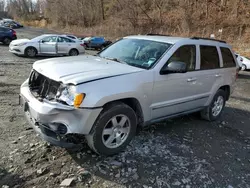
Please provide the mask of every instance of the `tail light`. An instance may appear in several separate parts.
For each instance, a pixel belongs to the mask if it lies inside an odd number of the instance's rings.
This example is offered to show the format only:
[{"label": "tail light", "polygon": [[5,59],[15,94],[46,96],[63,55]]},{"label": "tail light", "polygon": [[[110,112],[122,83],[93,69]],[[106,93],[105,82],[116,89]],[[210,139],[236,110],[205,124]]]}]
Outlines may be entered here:
[{"label": "tail light", "polygon": [[12,30],[13,35],[16,35],[16,31],[14,30]]},{"label": "tail light", "polygon": [[84,47],[85,46],[82,42],[80,45]]},{"label": "tail light", "polygon": [[240,58],[240,61],[243,62],[243,58]]}]

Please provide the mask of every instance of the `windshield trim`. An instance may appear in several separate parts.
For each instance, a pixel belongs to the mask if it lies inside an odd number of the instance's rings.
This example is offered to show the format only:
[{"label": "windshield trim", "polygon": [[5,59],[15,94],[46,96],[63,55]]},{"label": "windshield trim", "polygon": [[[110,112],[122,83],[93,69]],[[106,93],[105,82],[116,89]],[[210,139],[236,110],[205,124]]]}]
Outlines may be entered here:
[{"label": "windshield trim", "polygon": [[[132,38],[135,40],[139,40],[150,41],[162,44],[168,44],[169,46],[169,48],[164,52],[160,58],[158,58],[156,62],[148,67],[144,67],[134,66],[128,63],[125,63],[128,65],[133,67],[140,68],[145,70],[149,70],[154,68],[159,62],[166,54],[172,47],[174,44],[164,42],[156,41],[148,39],[140,39]],[[99,55],[113,45],[122,40],[129,39],[131,38],[122,37],[124,38],[121,38],[118,40],[114,42],[107,48],[105,48],[97,53],[96,55],[100,57],[100,58],[104,58],[106,57],[102,57]],[[114,61],[118,63],[120,62]]]}]

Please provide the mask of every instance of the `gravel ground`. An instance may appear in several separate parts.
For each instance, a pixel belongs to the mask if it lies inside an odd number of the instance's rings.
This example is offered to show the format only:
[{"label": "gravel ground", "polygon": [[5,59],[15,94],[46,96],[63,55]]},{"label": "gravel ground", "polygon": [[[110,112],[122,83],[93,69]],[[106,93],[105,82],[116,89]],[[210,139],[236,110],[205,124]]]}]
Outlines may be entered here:
[{"label": "gravel ground", "polygon": [[[95,155],[85,144],[81,150],[73,151],[51,146],[43,141],[37,136],[24,119],[23,114],[18,105],[19,86],[29,75],[33,62],[44,57],[33,59],[18,57],[8,52],[8,47],[0,45],[0,152],[0,187],[34,187],[38,188],[51,187],[59,187],[62,182],[74,187],[140,187],[144,188],[155,187],[179,187],[183,188],[200,187],[206,187],[231,188],[235,187],[246,188],[250,187],[250,79],[250,72],[241,72],[233,95],[227,104],[223,115],[219,121],[211,123],[202,120],[195,114],[174,119],[152,126],[145,130],[141,130],[124,152],[112,157],[103,157]],[[26,28],[17,30],[18,38],[31,38],[49,31],[41,29]],[[87,53],[94,53],[92,50]]]}]

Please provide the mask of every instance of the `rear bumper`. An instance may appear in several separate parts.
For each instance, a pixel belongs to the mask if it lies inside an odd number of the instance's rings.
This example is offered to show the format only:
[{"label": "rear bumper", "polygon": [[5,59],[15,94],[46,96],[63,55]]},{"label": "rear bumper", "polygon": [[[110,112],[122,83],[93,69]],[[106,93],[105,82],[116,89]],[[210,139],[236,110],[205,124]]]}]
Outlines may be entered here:
[{"label": "rear bumper", "polygon": [[21,87],[20,102],[25,114],[26,119],[36,132],[40,134],[43,139],[55,145],[62,147],[71,147],[75,146],[71,138],[76,134],[83,135],[87,135],[90,133],[91,129],[95,122],[95,121],[102,109],[103,108],[91,109],[76,109],[73,107],[54,102],[54,103],[49,102],[44,100],[42,102],[36,99],[30,92],[26,81]]}]

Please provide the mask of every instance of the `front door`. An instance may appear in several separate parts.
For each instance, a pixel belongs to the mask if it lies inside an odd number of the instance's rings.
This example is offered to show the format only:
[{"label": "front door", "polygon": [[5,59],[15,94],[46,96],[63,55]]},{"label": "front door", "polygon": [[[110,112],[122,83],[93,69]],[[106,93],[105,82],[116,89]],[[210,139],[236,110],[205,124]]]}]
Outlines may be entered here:
[{"label": "front door", "polygon": [[151,108],[152,115],[152,119],[162,118],[167,116],[176,115],[183,112],[192,111],[201,108],[205,103],[208,99],[209,95],[202,91],[202,84],[197,76],[196,67],[197,69],[197,63],[200,57],[197,55],[198,49],[195,45],[186,45],[179,47],[169,59],[164,66],[166,66],[171,62],[176,61],[180,61],[186,63],[187,67],[187,73],[175,73],[163,75],[156,71],[155,81],[153,91],[153,102]]},{"label": "front door", "polygon": [[44,38],[39,42],[40,49],[40,53],[43,54],[56,54],[56,48],[57,40],[57,36],[48,36]]}]

